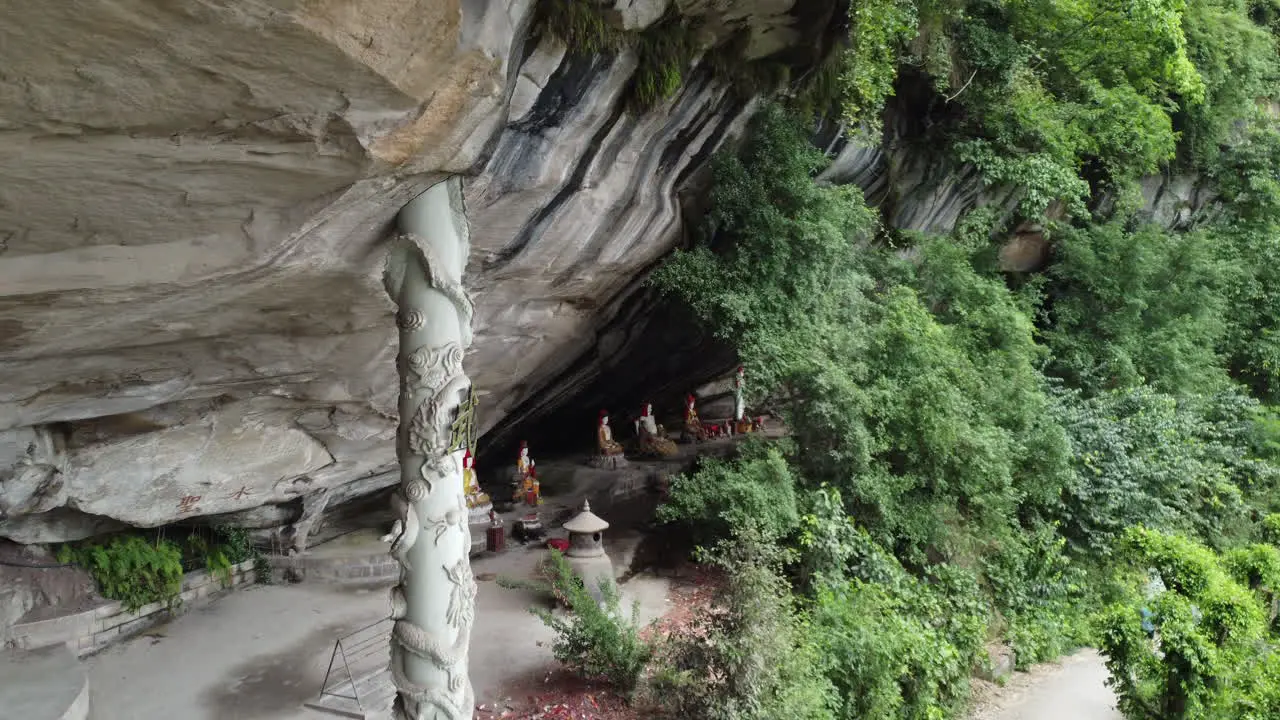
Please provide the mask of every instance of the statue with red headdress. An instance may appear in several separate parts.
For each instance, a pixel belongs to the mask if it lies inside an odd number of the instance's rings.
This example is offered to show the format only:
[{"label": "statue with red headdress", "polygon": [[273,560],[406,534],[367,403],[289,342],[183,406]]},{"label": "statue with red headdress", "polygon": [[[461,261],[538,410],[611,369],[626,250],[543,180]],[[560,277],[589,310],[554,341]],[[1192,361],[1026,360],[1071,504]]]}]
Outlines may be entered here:
[{"label": "statue with red headdress", "polygon": [[521,441],[516,464],[511,477],[512,499],[517,503],[523,499],[524,490],[534,462],[530,456],[527,441]]},{"label": "statue with red headdress", "polygon": [[537,507],[543,503],[540,493],[540,484],[537,478],[536,467],[535,463],[531,460],[523,488],[524,502],[531,507]]},{"label": "statue with red headdress", "polygon": [[682,434],[682,439],[688,442],[695,440],[705,440],[709,438],[709,434],[708,429],[704,427],[699,418],[696,408],[696,398],[691,394],[686,397],[686,405],[684,415],[684,428]]},{"label": "statue with red headdress", "polygon": [[527,441],[522,441],[520,447],[516,465],[512,480],[513,490],[513,502],[522,502],[535,506],[541,504],[540,487],[536,477],[536,468],[535,461],[529,456],[529,449]]},{"label": "statue with red headdress", "polygon": [[614,469],[627,465],[622,445],[614,440],[609,423],[609,416],[607,410],[601,410],[599,415],[597,429],[597,448],[598,454],[592,458],[592,464],[598,467]]},{"label": "statue with red headdress", "polygon": [[473,510],[487,506],[492,506],[489,496],[483,492],[479,484],[474,467],[474,460],[470,450],[466,450],[463,459],[463,486],[467,504],[469,509]]},{"label": "statue with red headdress", "polygon": [[679,450],[675,443],[666,437],[665,429],[656,423],[651,403],[645,403],[642,407],[641,415],[637,423],[637,429],[639,450],[641,454],[652,457],[670,457],[678,454]]}]

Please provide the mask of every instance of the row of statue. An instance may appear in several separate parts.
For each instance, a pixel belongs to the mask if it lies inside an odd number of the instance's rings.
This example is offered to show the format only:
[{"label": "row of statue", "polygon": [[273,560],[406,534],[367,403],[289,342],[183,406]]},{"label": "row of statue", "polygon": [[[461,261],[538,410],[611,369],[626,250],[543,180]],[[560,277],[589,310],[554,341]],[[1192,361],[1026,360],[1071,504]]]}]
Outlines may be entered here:
[{"label": "row of statue", "polygon": [[[540,492],[540,484],[537,478],[535,462],[530,456],[527,442],[522,441],[512,482],[513,490],[512,502],[517,504],[522,503],[535,507],[542,504]],[[463,457],[463,475],[466,503],[470,511],[483,511],[487,513],[492,507],[492,501],[489,495],[483,492],[477,478],[472,453],[468,450]]]},{"label": "row of statue", "polygon": [[[734,378],[735,402],[734,418],[723,424],[704,424],[698,415],[695,396],[686,397],[680,441],[689,443],[764,430],[763,417],[752,418],[746,415],[743,397],[745,370],[740,366]],[[638,418],[634,421],[635,441],[633,451],[641,457],[654,458],[671,457],[679,453],[677,442],[669,437],[664,427],[656,422],[652,403],[644,403]],[[512,503],[536,507],[542,504],[541,491],[535,461],[531,458],[527,441],[521,441],[512,478]],[[598,467],[615,468],[626,465],[626,448],[614,438],[607,410],[601,410],[598,418],[597,435],[597,454],[591,462]],[[467,505],[472,514],[492,511],[492,498],[481,490],[476,473],[472,454],[468,449],[463,458],[464,487]]]},{"label": "row of statue", "polygon": [[[692,395],[687,395],[680,441],[689,443],[763,430],[763,417],[752,419],[746,415],[743,400],[743,389],[746,371],[740,366],[734,378],[735,400],[735,418],[724,424],[704,424],[699,417],[696,407],[696,398]],[[646,403],[642,406],[640,415],[634,422],[636,441],[635,452],[641,456],[653,458],[671,457],[678,453],[677,443],[667,436],[666,429],[655,421],[652,403]],[[625,464],[626,449],[614,438],[607,410],[601,410],[598,418],[597,435],[597,454],[592,463],[598,467],[616,468]]]}]

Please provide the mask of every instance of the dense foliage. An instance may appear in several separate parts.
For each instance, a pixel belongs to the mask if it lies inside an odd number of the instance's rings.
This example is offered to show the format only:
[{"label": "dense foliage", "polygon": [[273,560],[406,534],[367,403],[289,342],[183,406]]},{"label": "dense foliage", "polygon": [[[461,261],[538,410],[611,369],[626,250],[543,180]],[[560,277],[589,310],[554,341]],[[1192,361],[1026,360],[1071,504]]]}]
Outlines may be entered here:
[{"label": "dense foliage", "polygon": [[703,554],[703,559],[724,571],[728,583],[717,601],[690,626],[664,639],[650,688],[654,704],[674,717],[714,720],[762,720],[771,719],[822,720],[830,717],[835,701],[835,688],[819,669],[825,662],[816,628],[796,606],[781,570],[787,554],[774,545],[774,538],[762,534],[749,522],[733,540]]},{"label": "dense foliage", "polygon": [[712,458],[704,459],[697,473],[673,479],[674,489],[668,502],[658,509],[659,521],[686,524],[696,542],[704,543],[731,536],[736,529],[752,525],[765,537],[776,540],[787,535],[798,523],[794,478],[785,459],[777,449],[753,443],[732,463]]},{"label": "dense foliage", "polygon": [[653,281],[736,346],[755,379],[756,398],[784,416],[792,438],[769,451],[752,448],[735,461],[710,463],[674,482],[661,518],[703,529],[702,541],[764,529],[799,552],[787,575],[821,643],[824,672],[837,691],[831,717],[952,718],[966,702],[968,676],[985,662],[989,642],[1007,643],[1023,666],[1098,640],[1088,622],[1094,609],[1132,597],[1137,576],[1119,570],[1128,554],[1115,550],[1138,523],[1219,549],[1251,578],[1270,573],[1268,561],[1242,544],[1275,535],[1277,421],[1266,407],[1269,368],[1240,372],[1253,332],[1234,323],[1257,323],[1262,314],[1236,312],[1271,290],[1238,238],[1264,246],[1259,213],[1239,203],[1195,231],[1177,233],[1141,223],[1130,211],[1056,226],[1057,252],[1047,272],[1031,280],[1003,277],[992,260],[1002,222],[994,211],[972,212],[949,237],[887,232],[852,190],[813,182],[822,160],[809,147],[803,124],[776,106],[760,114],[742,151],[718,157],[711,215],[699,244],[678,253],[655,274]]},{"label": "dense foliage", "polygon": [[[1100,642],[1130,718],[1275,716],[1277,543],[1280,532],[1280,326],[1280,44],[1280,5],[1262,0],[853,0],[846,19],[847,43],[811,84],[758,114],[742,145],[716,156],[709,214],[695,241],[656,271],[653,283],[737,349],[752,378],[750,401],[783,417],[789,441],[704,465],[674,482],[660,519],[684,526],[702,544],[780,545],[763,570],[735,576],[732,597],[773,598],[755,622],[778,628],[772,645],[730,619],[748,616],[731,600],[703,624],[715,651],[690,643],[668,654],[669,698],[687,697],[684,682],[710,688],[716,707],[691,701],[674,710],[686,717],[776,717],[767,701],[733,678],[754,668],[738,656],[809,663],[827,685],[794,686],[804,717],[946,718],[964,706],[969,678],[994,642],[1013,647],[1019,666]],[[889,228],[856,190],[814,180],[830,160],[809,144],[814,124],[799,111],[830,110],[829,99],[855,138],[886,146],[893,169],[906,151],[948,168],[970,163],[986,183],[1010,190],[1011,207],[975,208],[945,237]],[[1046,267],[1032,274],[1000,271],[999,246],[1015,227],[1033,227],[1053,248]],[[679,27],[656,55],[634,36],[642,86],[662,86],[644,66],[659,55],[695,65],[702,56]],[[1147,587],[1152,569],[1166,589]],[[903,201],[890,186],[886,208]]]},{"label": "dense foliage", "polygon": [[[1103,618],[1103,646],[1125,716],[1147,720],[1253,720],[1280,716],[1280,636],[1272,625],[1275,593],[1280,586],[1280,549],[1260,544],[1238,549],[1224,558],[1188,539],[1133,527],[1126,535],[1124,558],[1135,571],[1153,570],[1160,589],[1110,607]],[[1151,611],[1152,632],[1144,630],[1142,609]]]},{"label": "dense foliage", "polygon": [[1235,132],[1237,121],[1257,116],[1256,100],[1276,93],[1277,64],[1274,12],[1269,5],[1231,0],[1112,0],[995,2],[991,0],[853,0],[851,36],[843,68],[846,119],[874,123],[881,105],[896,90],[905,64],[914,80],[927,82],[937,97],[937,132],[950,140],[956,156],[977,164],[992,182],[1015,184],[1023,189],[1022,209],[1030,215],[1044,214],[1056,201],[1078,215],[1100,190],[1130,195],[1134,180],[1172,161],[1188,164],[1212,162]]}]

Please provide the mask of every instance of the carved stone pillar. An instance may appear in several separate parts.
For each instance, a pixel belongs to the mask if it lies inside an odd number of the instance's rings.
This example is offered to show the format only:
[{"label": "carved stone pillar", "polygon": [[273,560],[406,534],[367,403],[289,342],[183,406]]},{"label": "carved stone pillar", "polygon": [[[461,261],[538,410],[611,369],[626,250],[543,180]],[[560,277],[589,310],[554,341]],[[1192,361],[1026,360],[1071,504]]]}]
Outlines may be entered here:
[{"label": "carved stone pillar", "polygon": [[476,590],[469,559],[470,541],[462,462],[469,434],[471,387],[463,368],[464,352],[471,342],[472,307],[461,282],[469,246],[460,188],[456,179],[440,183],[408,203],[398,215],[400,233],[389,255],[384,278],[386,290],[398,307],[400,396],[397,450],[402,479],[392,500],[400,528],[390,550],[402,566],[400,584],[392,589],[391,674],[398,692],[393,713],[396,720],[457,720],[473,716],[474,698],[468,675],[468,653]]}]

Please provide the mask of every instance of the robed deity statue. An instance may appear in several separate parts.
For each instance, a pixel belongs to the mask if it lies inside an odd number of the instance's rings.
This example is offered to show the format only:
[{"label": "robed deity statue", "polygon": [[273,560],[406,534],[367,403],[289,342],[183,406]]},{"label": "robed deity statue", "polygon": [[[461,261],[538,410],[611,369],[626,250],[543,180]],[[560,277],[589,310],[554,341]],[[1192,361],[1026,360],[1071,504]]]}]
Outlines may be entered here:
[{"label": "robed deity statue", "polygon": [[638,421],[638,439],[639,449],[642,454],[654,457],[670,457],[678,454],[679,450],[675,443],[666,437],[665,429],[656,423],[651,403],[645,403],[642,407],[641,415]]},{"label": "robed deity statue", "polygon": [[463,455],[463,484],[467,505],[470,510],[484,508],[487,513],[490,508],[484,507],[491,505],[490,497],[483,492],[479,484],[474,466],[474,459],[469,449]]},{"label": "robed deity statue", "polygon": [[688,442],[695,440],[704,440],[708,439],[709,435],[698,416],[696,408],[696,398],[691,394],[686,397],[686,405],[684,413],[684,426],[681,438]]},{"label": "robed deity statue", "polygon": [[522,441],[520,447],[513,479],[513,502],[524,502],[529,505],[536,506],[541,504],[540,485],[536,476],[536,464],[529,454],[529,449],[527,441]]},{"label": "robed deity statue", "polygon": [[598,418],[596,435],[597,445],[597,451],[590,459],[589,464],[600,469],[618,469],[628,466],[623,447],[620,443],[615,440],[609,422],[609,413],[605,410],[601,410]]},{"label": "robed deity statue", "polygon": [[540,484],[537,477],[536,464],[532,459],[529,463],[528,473],[524,485],[524,502],[531,507],[537,507],[543,503],[540,493]]},{"label": "robed deity statue", "polygon": [[745,390],[745,370],[744,366],[739,366],[734,378],[735,417],[734,422],[736,433],[741,434],[752,432],[753,428],[753,421],[746,415],[744,394]]},{"label": "robed deity statue", "polygon": [[609,425],[609,416],[606,410],[600,410],[597,432],[598,450],[601,455],[606,456],[622,455],[624,451],[622,446],[614,440],[611,429]]},{"label": "robed deity statue", "polygon": [[521,441],[518,452],[517,461],[511,477],[512,501],[518,503],[522,501],[533,463],[529,453],[528,441]]}]

